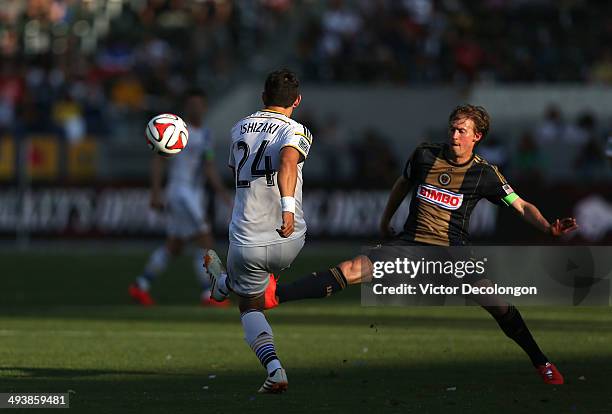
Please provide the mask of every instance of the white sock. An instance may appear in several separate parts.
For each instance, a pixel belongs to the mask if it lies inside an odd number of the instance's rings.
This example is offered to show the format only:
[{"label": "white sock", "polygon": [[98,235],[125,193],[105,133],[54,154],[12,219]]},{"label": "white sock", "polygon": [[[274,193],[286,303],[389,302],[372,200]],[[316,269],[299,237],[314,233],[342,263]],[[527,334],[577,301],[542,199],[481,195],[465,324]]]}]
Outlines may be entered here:
[{"label": "white sock", "polygon": [[228,279],[228,278],[226,273],[221,273],[219,277],[217,279],[217,285],[219,290],[224,294],[229,295],[230,288],[229,290],[228,285],[227,283]]},{"label": "white sock", "polygon": [[245,336],[245,341],[247,342],[269,374],[282,366],[276,354],[272,329],[264,316],[263,312],[252,310],[241,315],[241,320]]},{"label": "white sock", "polygon": [[136,280],[136,283],[140,289],[144,291],[148,291],[150,288],[151,283],[150,282],[148,279],[143,276],[139,276]]},{"label": "white sock", "polygon": [[140,277],[137,278],[137,283],[140,289],[147,290],[150,288],[150,284],[156,279],[158,275],[165,271],[169,262],[170,254],[165,245],[163,245],[154,250],[150,256],[143,273]]}]

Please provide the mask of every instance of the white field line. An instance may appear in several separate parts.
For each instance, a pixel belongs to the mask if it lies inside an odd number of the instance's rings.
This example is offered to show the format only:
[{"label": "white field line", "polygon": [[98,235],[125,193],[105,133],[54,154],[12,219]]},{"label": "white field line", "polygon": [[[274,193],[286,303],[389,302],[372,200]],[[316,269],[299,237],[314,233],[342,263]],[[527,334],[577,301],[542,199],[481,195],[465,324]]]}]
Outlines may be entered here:
[{"label": "white field line", "polygon": [[[142,330],[120,331],[68,330],[9,330],[5,329],[0,331],[0,337],[56,337],[89,338],[111,337],[116,338],[131,338],[135,337],[146,338],[162,338],[173,339],[180,338],[185,339],[194,338],[209,339],[214,338],[243,340],[243,336],[242,332],[233,332],[221,331],[211,332],[169,331],[163,332]],[[351,334],[351,338],[377,342],[393,342],[399,340],[395,332],[389,332],[385,334],[378,334],[374,332],[366,334]],[[428,336],[424,329],[416,329],[411,331],[405,331],[401,333],[401,337],[405,339],[412,336],[417,336],[425,340]],[[347,335],[330,333],[324,333],[325,340],[346,339]],[[285,339],[294,340],[300,340],[308,334],[289,333],[291,334],[282,335]],[[469,336],[472,341],[475,337],[488,337],[488,331],[481,334],[473,332]]]},{"label": "white field line", "polygon": [[98,337],[102,336],[125,337],[132,337],[136,336],[140,337],[159,338],[189,338],[208,337],[241,338],[241,334],[229,332],[219,331],[214,333],[206,332],[167,331],[166,332],[152,331],[139,331],[135,330],[117,331],[110,331],[106,330],[102,331],[86,330],[6,330],[0,330],[0,337],[31,336],[55,336],[78,337]]}]

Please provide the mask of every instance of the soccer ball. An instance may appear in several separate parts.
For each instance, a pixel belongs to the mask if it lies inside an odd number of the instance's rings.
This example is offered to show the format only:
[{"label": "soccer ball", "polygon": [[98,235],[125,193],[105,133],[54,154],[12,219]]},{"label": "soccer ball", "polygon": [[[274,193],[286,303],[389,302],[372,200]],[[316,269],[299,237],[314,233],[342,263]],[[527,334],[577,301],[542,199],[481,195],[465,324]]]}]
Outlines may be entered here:
[{"label": "soccer ball", "polygon": [[165,113],[153,117],[148,123],[145,132],[147,144],[152,151],[164,157],[170,157],[176,155],[186,147],[188,140],[188,132],[186,124],[181,118],[173,114]]}]

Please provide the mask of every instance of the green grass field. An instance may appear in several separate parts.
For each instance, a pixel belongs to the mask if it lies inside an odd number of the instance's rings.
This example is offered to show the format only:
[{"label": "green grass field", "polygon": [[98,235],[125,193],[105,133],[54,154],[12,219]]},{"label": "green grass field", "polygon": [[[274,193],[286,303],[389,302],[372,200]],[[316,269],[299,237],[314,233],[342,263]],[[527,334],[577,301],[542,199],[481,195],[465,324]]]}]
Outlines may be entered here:
[{"label": "green grass field", "polygon": [[[288,412],[464,413],[612,413],[612,311],[608,308],[522,308],[522,313],[542,347],[566,375],[566,386],[544,386],[520,349],[500,332],[495,322],[480,308],[362,308],[358,288],[327,300],[288,304],[267,313],[275,332],[278,353],[288,371],[290,392],[279,396],[260,396],[255,393],[266,375],[243,340],[237,310],[204,309],[197,306],[197,287],[188,258],[178,261],[153,290],[160,306],[146,309],[129,304],[125,288],[141,269],[147,253],[90,254],[0,253],[0,392],[69,392],[71,409],[75,412],[209,413]],[[346,253],[306,248],[291,270],[286,279],[338,262]]]}]

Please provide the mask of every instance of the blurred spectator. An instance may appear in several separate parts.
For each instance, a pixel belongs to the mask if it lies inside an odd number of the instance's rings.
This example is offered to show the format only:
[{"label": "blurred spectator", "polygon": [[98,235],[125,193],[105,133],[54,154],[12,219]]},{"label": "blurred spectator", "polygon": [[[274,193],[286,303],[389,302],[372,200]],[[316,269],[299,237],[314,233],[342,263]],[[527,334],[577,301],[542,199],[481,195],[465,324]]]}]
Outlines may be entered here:
[{"label": "blurred spectator", "polygon": [[362,23],[360,18],[356,11],[345,6],[343,0],[330,0],[328,9],[323,14],[321,21],[321,37],[319,43],[319,48],[323,62],[325,77],[331,77],[335,78],[343,76],[350,67],[345,65],[346,59],[353,54],[358,32],[361,28]]},{"label": "blurred spectator", "polygon": [[241,73],[241,68],[262,69],[269,58],[290,54],[292,46],[309,79],[372,82],[447,82],[456,79],[502,81],[579,81],[612,82],[612,64],[607,17],[612,11],[612,4],[603,2],[594,5],[587,2],[513,1],[377,0],[331,0],[324,2],[281,0],[210,0],[188,1],[165,0],[111,1],[36,0],[2,0],[0,14],[0,53],[4,56],[68,55],[97,53],[96,65],[108,75],[131,70],[138,50],[152,57],[148,64],[152,68],[160,57],[172,61],[170,71],[183,65],[189,76],[222,86]]},{"label": "blurred spectator", "polygon": [[596,122],[594,117],[590,112],[585,112],[579,116],[575,123],[569,124],[566,128],[565,132],[563,135],[563,139],[566,144],[579,146],[586,145],[596,134]]},{"label": "blurred spectator", "polygon": [[577,173],[580,177],[592,180],[603,176],[606,166],[606,160],[605,151],[599,139],[595,136],[591,136],[578,155],[576,159],[575,167]]},{"label": "blurred spectator", "polygon": [[546,166],[548,171],[559,177],[573,178],[577,176],[568,166],[577,167],[580,175],[591,177],[597,172],[602,172],[603,155],[604,151],[599,138],[595,116],[590,112],[585,112],[578,116],[575,123],[565,123],[558,107],[551,104],[547,110],[545,118],[534,130],[535,137],[540,151],[544,153],[554,152],[555,164]]},{"label": "blurred spectator", "polygon": [[[124,42],[109,40],[105,45],[101,47],[97,54],[97,64],[99,68],[104,74],[107,77],[128,72],[134,63],[134,51],[131,46]],[[156,63],[154,60],[152,63]]]},{"label": "blurred spectator", "polygon": [[595,82],[602,83],[612,84],[612,50],[608,45],[601,53],[600,59],[596,61],[593,65],[591,69],[591,80]]},{"label": "blurred spectator", "polygon": [[93,81],[88,81],[85,85],[85,89],[83,98],[83,113],[85,118],[87,130],[88,133],[94,135],[103,135],[109,132],[109,129],[105,114],[107,103],[102,86],[98,83]]},{"label": "blurred spectator", "polygon": [[464,36],[453,45],[453,53],[456,67],[459,71],[456,75],[463,75],[465,79],[472,81],[476,79],[480,68],[484,60],[484,52],[476,40],[469,36]]},{"label": "blurred spectator", "polygon": [[502,172],[505,171],[509,161],[508,152],[508,148],[497,136],[492,134],[486,137],[486,138],[478,147],[476,151],[490,163],[498,166]]},{"label": "blurred spectator", "polygon": [[24,92],[24,83],[20,72],[17,67],[9,62],[5,62],[0,73],[0,133],[7,132],[14,127],[16,115],[16,108],[23,98]]},{"label": "blurred spectator", "polygon": [[605,174],[606,166],[605,141],[601,138],[607,136],[600,133],[595,116],[589,112],[585,112],[578,117],[577,122],[571,129],[572,135],[565,139],[568,144],[572,144],[575,149],[569,148],[567,149],[575,154],[574,165],[577,175],[582,178],[591,179],[602,178]]},{"label": "blurred spectator", "polygon": [[566,128],[560,109],[552,103],[547,109],[543,120],[535,127],[534,137],[537,144],[540,149],[545,149],[552,145],[560,143],[565,133]]},{"label": "blurred spectator", "polygon": [[303,77],[306,80],[310,80],[320,78],[320,70],[318,46],[318,38],[320,37],[321,27],[320,23],[318,19],[310,18],[304,25],[297,41],[296,48],[296,56],[302,67]]},{"label": "blurred spectator", "polygon": [[[319,66],[332,69],[318,72],[318,79],[341,81],[426,81],[441,82],[453,80],[458,76],[460,80],[520,81],[527,82],[582,81],[590,76],[603,81],[608,78],[609,60],[606,54],[597,53],[597,44],[601,50],[607,43],[601,39],[607,36],[606,16],[610,15],[612,4],[599,3],[596,7],[586,2],[520,1],[494,1],[477,2],[429,0],[371,1],[361,0],[348,7],[348,2],[328,1],[321,19],[323,30],[316,30],[316,25],[309,23],[302,28],[302,34],[296,44],[296,54],[304,57],[304,45],[321,44],[324,51],[316,56]],[[305,73],[312,73],[312,61],[303,59]],[[378,75],[402,72],[402,77]],[[343,56],[343,66],[338,66],[338,56]],[[594,73],[591,69],[596,63],[599,67]]]},{"label": "blurred spectator", "polygon": [[83,117],[81,105],[75,101],[71,93],[66,88],[60,97],[54,103],[52,107],[52,118],[55,124],[59,126],[67,142],[74,143],[84,138],[86,133],[86,124]]},{"label": "blurred spectator", "polygon": [[387,140],[383,137],[374,129],[368,129],[364,131],[363,138],[352,146],[354,168],[354,176],[352,181],[360,187],[371,188],[376,188],[387,187],[393,184],[397,177],[398,165],[397,160]]},{"label": "blurred spectator", "polygon": [[332,59],[339,56],[345,52],[348,45],[352,44],[356,35],[361,27],[361,20],[356,11],[344,6],[344,0],[330,0],[328,9],[324,13],[322,17],[322,28],[321,47],[323,52],[323,56]]},{"label": "blurred spectator", "polygon": [[[486,0],[478,3],[461,0],[337,0],[321,1],[267,0],[116,0],[0,0],[0,131],[15,129],[38,133],[60,132],[70,139],[77,139],[86,133],[124,137],[140,130],[144,117],[173,108],[183,92],[193,84],[207,89],[214,96],[257,73],[281,64],[301,65],[305,81],[446,85],[450,82],[612,82],[612,52],[609,27],[612,3]],[[550,105],[543,120],[534,128],[532,137],[521,138],[518,164],[528,166],[551,149],[563,148],[555,158],[555,174],[569,173],[567,166],[587,168],[590,161],[597,162],[597,122],[591,114],[583,114],[576,123],[567,125],[559,108]],[[348,135],[336,117],[330,114],[318,131],[312,121],[314,138],[320,137],[321,168],[332,180],[347,176],[345,165],[331,154],[349,151],[341,144]],[[384,139],[369,131],[355,151],[355,174],[369,174],[372,183],[376,174],[383,174],[384,159],[394,164],[393,155]],[[508,145],[507,137],[489,139],[478,149],[493,163],[510,162],[501,143]]]},{"label": "blurred spectator", "polygon": [[346,170],[351,167],[346,163],[347,159],[346,155],[348,150],[345,146],[346,139],[345,132],[336,114],[328,114],[326,120],[317,136],[317,151],[321,154],[325,168],[325,176],[330,185],[337,184],[343,181]]},{"label": "blurred spectator", "polygon": [[514,161],[514,178],[518,181],[529,181],[534,182],[542,180],[542,174],[547,168],[547,161],[544,157],[543,152],[538,146],[532,134],[528,131],[521,136]]},{"label": "blurred spectator", "polygon": [[3,25],[8,24],[12,24],[16,22],[23,14],[27,6],[27,2],[20,0],[6,0],[2,2],[2,6],[0,9],[0,21]]},{"label": "blurred spectator", "polygon": [[15,114],[14,107],[10,101],[4,97],[0,95],[0,136],[3,135],[9,131],[13,125]]},{"label": "blurred spectator", "polygon": [[144,107],[144,89],[138,77],[131,73],[128,73],[120,77],[114,84],[111,90],[111,95],[112,103],[121,110],[134,111],[141,111]]}]

